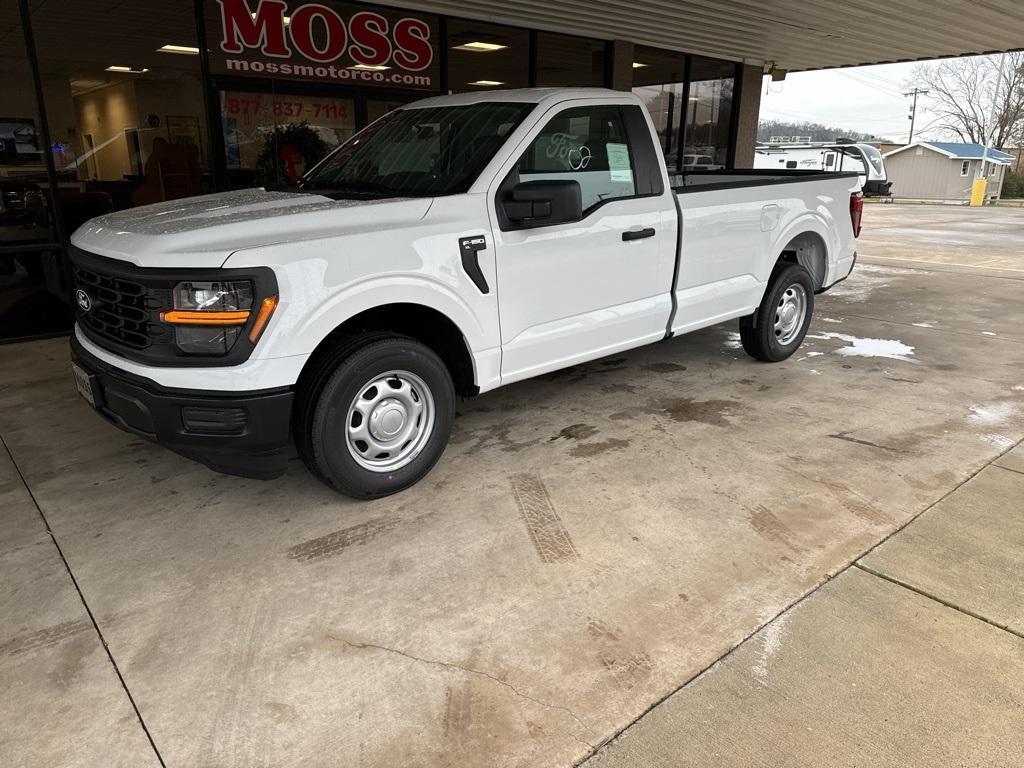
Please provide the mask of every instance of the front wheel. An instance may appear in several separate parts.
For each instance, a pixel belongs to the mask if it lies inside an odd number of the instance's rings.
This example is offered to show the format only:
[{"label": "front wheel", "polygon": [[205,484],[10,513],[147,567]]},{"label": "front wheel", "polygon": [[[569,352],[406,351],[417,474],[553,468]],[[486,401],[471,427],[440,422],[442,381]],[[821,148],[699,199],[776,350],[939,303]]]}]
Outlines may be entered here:
[{"label": "front wheel", "polygon": [[447,444],[455,411],[454,386],[446,366],[431,349],[407,337],[384,337],[361,346],[340,360],[319,391],[302,394],[310,400],[300,410],[304,423],[296,432],[300,453],[310,470],[334,489],[357,498],[377,498],[403,490],[425,476],[441,456]]},{"label": "front wheel", "polygon": [[809,326],[814,304],[814,293],[813,282],[809,272],[802,265],[781,261],[774,270],[761,305],[753,314],[741,318],[739,323],[742,346],[747,353],[756,359],[767,362],[778,362],[786,359],[793,354],[802,342]]}]

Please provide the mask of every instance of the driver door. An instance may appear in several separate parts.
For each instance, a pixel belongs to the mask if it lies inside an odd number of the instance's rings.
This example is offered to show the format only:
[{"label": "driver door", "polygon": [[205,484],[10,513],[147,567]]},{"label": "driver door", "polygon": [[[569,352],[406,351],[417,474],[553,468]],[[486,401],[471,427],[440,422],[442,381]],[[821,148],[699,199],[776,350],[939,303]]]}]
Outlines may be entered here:
[{"label": "driver door", "polygon": [[542,122],[542,127],[527,138],[513,166],[498,177],[499,187],[490,191],[495,205],[501,205],[501,196],[520,182],[568,180],[579,182],[582,200],[582,220],[548,225],[542,221],[509,229],[506,221],[495,222],[494,231],[502,353],[502,382],[506,383],[655,341],[664,335],[671,302],[669,290],[673,271],[677,220],[670,191],[665,195],[660,156],[653,145],[649,124],[639,105],[581,101],[555,107]]}]

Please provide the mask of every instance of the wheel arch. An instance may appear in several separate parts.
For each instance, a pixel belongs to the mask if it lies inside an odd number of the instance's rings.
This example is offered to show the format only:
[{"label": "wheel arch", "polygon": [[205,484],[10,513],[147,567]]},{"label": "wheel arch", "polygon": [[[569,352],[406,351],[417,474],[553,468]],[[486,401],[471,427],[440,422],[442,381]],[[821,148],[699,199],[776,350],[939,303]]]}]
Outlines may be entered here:
[{"label": "wheel arch", "polygon": [[819,233],[812,229],[806,229],[796,234],[791,236],[780,250],[777,261],[784,261],[798,264],[807,269],[811,276],[815,291],[819,290],[824,286],[827,275],[829,262],[829,251],[825,238]]},{"label": "wheel arch", "polygon": [[474,359],[465,335],[452,319],[437,309],[416,302],[396,302],[371,307],[358,312],[345,320],[324,336],[311,353],[299,375],[298,388],[303,389],[324,363],[350,340],[360,335],[377,334],[390,334],[406,336],[417,340],[435,352],[449,369],[457,394],[470,397],[478,392]]}]

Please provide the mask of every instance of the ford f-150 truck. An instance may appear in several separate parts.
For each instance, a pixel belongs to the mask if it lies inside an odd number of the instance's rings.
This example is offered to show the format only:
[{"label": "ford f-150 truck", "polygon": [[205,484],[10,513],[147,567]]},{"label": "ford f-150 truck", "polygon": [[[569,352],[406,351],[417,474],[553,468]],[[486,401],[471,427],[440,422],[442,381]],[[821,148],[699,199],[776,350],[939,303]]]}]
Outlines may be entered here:
[{"label": "ford f-150 truck", "polygon": [[430,470],[446,448],[456,399],[738,317],[743,349],[760,361],[784,361],[802,344],[817,294],[851,273],[862,204],[855,173],[718,170],[669,175],[651,118],[635,95],[601,89],[527,89],[441,96],[406,105],[371,124],[308,171],[294,191],[251,189],[160,203],[95,218],[74,232],[70,252],[75,281],[76,324],[71,342],[74,377],[83,396],[106,420],[223,472],[268,479],[284,472],[292,440],[312,473],[342,493],[365,498],[387,495],[414,484]]}]

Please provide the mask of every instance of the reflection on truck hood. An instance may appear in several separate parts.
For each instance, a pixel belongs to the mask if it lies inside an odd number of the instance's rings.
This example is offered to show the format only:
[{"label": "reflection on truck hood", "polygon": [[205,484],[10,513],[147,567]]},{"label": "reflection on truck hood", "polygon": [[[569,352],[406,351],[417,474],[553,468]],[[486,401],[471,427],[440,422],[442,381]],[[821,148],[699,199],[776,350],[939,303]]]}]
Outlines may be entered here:
[{"label": "reflection on truck hood", "polygon": [[220,267],[233,252],[246,248],[288,241],[315,239],[362,229],[379,230],[417,221],[425,215],[430,206],[431,198],[351,200],[334,200],[315,194],[247,189],[170,201],[117,212],[92,219],[77,230],[71,238],[72,243],[83,250],[146,267]]}]

